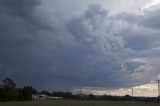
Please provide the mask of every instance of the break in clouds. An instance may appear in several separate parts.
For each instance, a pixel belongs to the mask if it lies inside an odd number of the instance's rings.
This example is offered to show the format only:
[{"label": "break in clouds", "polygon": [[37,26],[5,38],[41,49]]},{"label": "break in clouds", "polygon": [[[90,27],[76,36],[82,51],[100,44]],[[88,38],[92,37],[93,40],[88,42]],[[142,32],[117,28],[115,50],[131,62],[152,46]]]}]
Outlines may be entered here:
[{"label": "break in clouds", "polygon": [[7,77],[14,79],[19,86],[28,85],[32,85],[40,89],[69,90],[80,87],[94,87],[111,88],[128,87],[151,82],[152,81],[160,78],[159,66],[160,60],[159,61],[160,53],[160,18],[159,7],[153,11],[140,14],[137,14],[126,12],[119,13],[114,15],[110,15],[110,11],[98,4],[91,4],[83,11],[73,15],[61,14],[61,13],[48,6],[43,4],[48,1],[32,0],[0,0],[0,80],[1,80]]}]

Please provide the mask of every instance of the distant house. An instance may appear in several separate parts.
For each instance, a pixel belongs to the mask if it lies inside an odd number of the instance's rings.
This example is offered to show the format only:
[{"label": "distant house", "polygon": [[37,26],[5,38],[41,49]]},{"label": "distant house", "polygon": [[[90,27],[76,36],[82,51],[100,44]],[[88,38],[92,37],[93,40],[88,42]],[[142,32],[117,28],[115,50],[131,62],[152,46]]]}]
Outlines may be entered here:
[{"label": "distant house", "polygon": [[38,94],[33,94],[32,97],[32,99],[46,99],[50,97],[48,95]]},{"label": "distant house", "polygon": [[51,96],[48,98],[53,99],[63,99],[63,97],[51,97]]},{"label": "distant house", "polygon": [[63,97],[55,97],[42,94],[32,94],[32,98],[33,100],[38,99],[63,99]]},{"label": "distant house", "polygon": [[32,94],[32,99],[39,99],[39,94]]}]

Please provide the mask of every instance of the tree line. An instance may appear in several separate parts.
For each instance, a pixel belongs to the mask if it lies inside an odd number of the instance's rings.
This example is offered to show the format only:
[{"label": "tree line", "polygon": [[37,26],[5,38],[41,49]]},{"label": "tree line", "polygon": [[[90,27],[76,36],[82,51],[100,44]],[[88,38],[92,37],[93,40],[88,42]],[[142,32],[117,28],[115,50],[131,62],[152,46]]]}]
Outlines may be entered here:
[{"label": "tree line", "polygon": [[133,97],[129,95],[121,96],[104,95],[100,95],[88,94],[83,93],[83,94],[81,93],[77,94],[73,94],[70,92],[55,92],[51,93],[47,91],[41,91],[40,94],[41,94],[57,97],[62,97],[66,99],[77,100],[89,100],[93,101],[91,100],[98,101],[136,101],[151,102],[156,102],[158,100],[157,97]]},{"label": "tree line", "polygon": [[52,93],[46,90],[39,92],[34,88],[31,86],[25,86],[22,88],[18,88],[17,89],[16,84],[12,79],[6,78],[8,79],[3,80],[1,85],[0,86],[0,101],[31,101],[32,99],[32,95],[35,94],[41,94],[54,97],[62,97],[66,99],[81,100],[97,100],[114,101],[146,101],[150,102],[157,101],[157,98],[155,97],[133,97],[129,95],[123,96],[119,96],[103,95],[99,96],[91,94],[83,94],[79,93],[77,94],[73,94],[70,92],[52,92]]},{"label": "tree line", "polygon": [[37,92],[38,91],[31,86],[25,86],[22,88],[16,88],[16,84],[12,79],[6,78],[8,79],[3,80],[1,85],[0,86],[0,101],[21,101],[28,100],[32,100],[32,94],[36,94]]}]

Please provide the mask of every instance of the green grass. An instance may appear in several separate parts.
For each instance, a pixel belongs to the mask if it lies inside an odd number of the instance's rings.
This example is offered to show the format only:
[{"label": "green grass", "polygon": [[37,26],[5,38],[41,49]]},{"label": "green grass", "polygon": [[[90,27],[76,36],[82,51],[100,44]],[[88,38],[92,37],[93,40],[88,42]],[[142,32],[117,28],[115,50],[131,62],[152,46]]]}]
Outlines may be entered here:
[{"label": "green grass", "polygon": [[160,106],[160,103],[156,103],[142,102],[128,102],[112,101],[70,101],[54,100],[49,100],[47,101],[33,101],[27,102],[29,101],[21,102],[0,102],[0,106]]}]

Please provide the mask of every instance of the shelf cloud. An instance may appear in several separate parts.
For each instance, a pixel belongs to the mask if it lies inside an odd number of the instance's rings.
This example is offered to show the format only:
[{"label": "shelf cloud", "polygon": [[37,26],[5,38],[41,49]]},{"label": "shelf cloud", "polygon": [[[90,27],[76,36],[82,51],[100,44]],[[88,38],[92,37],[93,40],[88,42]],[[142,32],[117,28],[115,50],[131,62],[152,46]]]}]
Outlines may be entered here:
[{"label": "shelf cloud", "polygon": [[[59,8],[49,6],[50,0],[0,0],[0,78],[1,80],[7,77],[12,78],[21,86],[26,85],[32,85],[39,89],[70,90],[81,87],[91,87],[114,88],[130,87],[142,84],[150,83],[150,82],[159,78],[159,68],[160,36],[160,19],[159,8],[156,8],[154,11],[141,14],[128,11],[124,11],[111,14],[113,12],[111,7],[112,1],[108,2],[110,8],[106,9],[101,3],[96,3],[88,2],[89,5],[85,5],[82,12],[78,7],[77,12],[70,13],[68,12],[62,13]],[[65,10],[64,5],[60,9]]]}]

